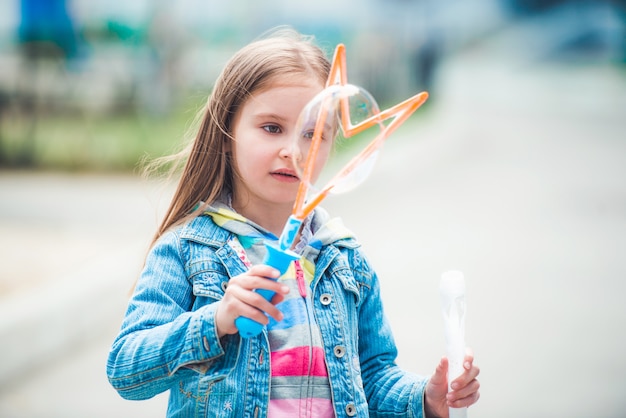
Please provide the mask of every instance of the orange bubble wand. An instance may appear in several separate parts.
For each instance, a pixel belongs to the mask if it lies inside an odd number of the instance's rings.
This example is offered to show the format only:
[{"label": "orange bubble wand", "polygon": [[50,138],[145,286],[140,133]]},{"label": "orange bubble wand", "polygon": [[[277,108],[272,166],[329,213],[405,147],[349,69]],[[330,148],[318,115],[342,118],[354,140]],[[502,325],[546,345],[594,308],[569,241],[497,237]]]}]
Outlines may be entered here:
[{"label": "orange bubble wand", "polygon": [[[281,237],[281,247],[290,248],[296,236],[289,232],[297,225],[297,227],[330,192],[339,182],[372,156],[383,144],[388,137],[393,132],[417,110],[428,98],[428,92],[422,92],[394,106],[376,114],[354,125],[350,118],[350,105],[347,97],[340,97],[340,107],[342,128],[345,137],[350,137],[366,130],[376,125],[383,127],[379,134],[358,154],[351,159],[310,201],[306,202],[306,200],[322,138],[322,132],[328,116],[327,106],[321,106],[315,126],[310,150],[307,156],[302,177],[291,216]],[[345,47],[342,43],[336,47],[326,88],[336,85],[344,86],[348,85]],[[391,119],[387,126],[382,122]]]}]

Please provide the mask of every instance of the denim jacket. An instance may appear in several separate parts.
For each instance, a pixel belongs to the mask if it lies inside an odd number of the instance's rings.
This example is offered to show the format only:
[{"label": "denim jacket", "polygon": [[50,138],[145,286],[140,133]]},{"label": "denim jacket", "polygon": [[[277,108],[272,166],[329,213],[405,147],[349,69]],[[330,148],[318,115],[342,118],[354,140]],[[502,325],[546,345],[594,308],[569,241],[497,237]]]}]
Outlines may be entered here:
[{"label": "denim jacket", "polygon": [[[265,331],[256,337],[245,339],[236,334],[218,338],[215,323],[216,302],[221,301],[229,279],[246,271],[246,267],[227,242],[232,233],[220,227],[209,216],[200,216],[183,226],[166,233],[151,250],[129,305],[121,329],[110,351],[107,366],[108,380],[123,398],[136,400],[147,399],[169,389],[168,417],[266,417],[269,400],[270,370],[269,342]],[[315,316],[321,331],[336,417],[424,417],[423,402],[426,378],[404,372],[395,363],[397,352],[390,327],[384,316],[377,277],[354,238],[348,237],[326,245],[320,251],[312,284]]]}]

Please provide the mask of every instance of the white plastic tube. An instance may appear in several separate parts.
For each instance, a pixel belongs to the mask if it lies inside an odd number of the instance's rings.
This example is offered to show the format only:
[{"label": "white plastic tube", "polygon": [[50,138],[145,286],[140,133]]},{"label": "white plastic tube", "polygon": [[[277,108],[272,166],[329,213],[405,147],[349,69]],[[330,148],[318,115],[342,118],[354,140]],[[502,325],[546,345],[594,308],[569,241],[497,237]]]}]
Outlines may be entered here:
[{"label": "white plastic tube", "polygon": [[[465,297],[465,282],[463,273],[459,271],[449,271],[442,274],[440,284],[440,293],[442,310],[444,321],[446,345],[446,354],[449,362],[448,375],[448,390],[450,390],[450,383],[463,373],[463,362],[465,354],[465,312],[466,308]],[[463,408],[449,408],[449,418],[467,418],[467,407]]]}]

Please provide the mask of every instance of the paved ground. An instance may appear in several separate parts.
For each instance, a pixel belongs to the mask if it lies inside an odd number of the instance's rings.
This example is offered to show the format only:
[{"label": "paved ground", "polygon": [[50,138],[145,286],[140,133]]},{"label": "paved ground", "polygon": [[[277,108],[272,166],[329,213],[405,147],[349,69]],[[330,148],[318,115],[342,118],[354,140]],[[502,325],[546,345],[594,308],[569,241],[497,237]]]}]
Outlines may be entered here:
[{"label": "paved ground", "polygon": [[[389,144],[374,174],[363,187],[348,195],[330,198],[324,206],[342,216],[363,242],[381,276],[389,316],[396,331],[401,365],[418,372],[429,374],[443,351],[443,336],[437,291],[440,274],[450,268],[464,271],[468,288],[467,338],[482,369],[482,400],[469,412],[472,417],[622,417],[626,408],[626,339],[623,331],[626,324],[626,261],[626,78],[611,68],[561,66],[556,64],[533,65],[491,50],[475,49],[447,63],[440,75],[440,89],[433,92],[432,106],[415,116],[416,128],[399,132]],[[0,178],[0,247],[2,251],[0,326],[3,353],[0,368],[0,417],[133,417],[164,416],[165,396],[141,403],[122,401],[107,384],[105,374],[106,354],[123,312],[127,291],[137,273],[164,192],[136,178],[1,173]]]}]

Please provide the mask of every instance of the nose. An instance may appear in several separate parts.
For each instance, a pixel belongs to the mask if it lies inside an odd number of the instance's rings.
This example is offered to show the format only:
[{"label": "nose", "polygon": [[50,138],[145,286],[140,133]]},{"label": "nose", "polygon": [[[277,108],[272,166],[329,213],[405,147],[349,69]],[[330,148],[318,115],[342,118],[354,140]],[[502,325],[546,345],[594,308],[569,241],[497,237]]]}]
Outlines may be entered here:
[{"label": "nose", "polygon": [[287,159],[291,159],[292,153],[291,144],[286,144],[282,146],[279,152],[279,156],[282,158]]}]

